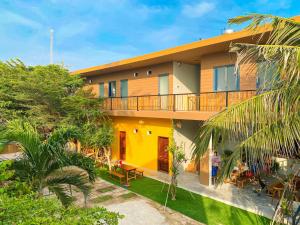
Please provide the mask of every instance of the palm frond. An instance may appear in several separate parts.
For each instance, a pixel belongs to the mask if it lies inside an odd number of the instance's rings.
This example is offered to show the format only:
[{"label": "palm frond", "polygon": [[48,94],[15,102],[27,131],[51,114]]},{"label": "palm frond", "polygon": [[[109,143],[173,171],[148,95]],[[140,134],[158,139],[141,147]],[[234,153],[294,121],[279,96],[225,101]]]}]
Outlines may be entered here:
[{"label": "palm frond", "polygon": [[45,144],[45,146],[48,150],[50,154],[60,160],[65,160],[64,155],[65,157],[65,149],[66,143],[75,139],[79,139],[80,138],[80,134],[76,128],[74,127],[69,127],[67,128],[59,128],[57,129],[53,132],[51,134],[48,138]]},{"label": "palm frond", "polygon": [[294,82],[298,82],[300,75],[300,46],[274,45],[261,45],[253,44],[237,43],[231,45],[230,52],[237,53],[237,58],[236,65],[246,64],[250,65],[248,70],[259,72],[257,69],[257,63],[261,61],[267,64],[266,70],[271,67],[276,66],[278,70],[277,73],[273,73],[273,80],[278,82],[278,74],[280,74],[280,79],[288,80]]},{"label": "palm frond", "polygon": [[89,181],[89,177],[87,172],[84,170],[78,167],[74,166],[68,166],[56,170],[51,173],[45,178],[44,185],[49,187],[51,188],[55,187],[58,192],[59,196],[58,197],[62,199],[63,204],[68,204],[70,200],[67,193],[66,192],[65,194],[66,190],[62,188],[62,185],[71,185],[77,187],[84,195],[86,197],[89,195],[91,188]]},{"label": "palm frond", "polygon": [[66,159],[67,157],[66,165],[71,165],[76,166],[80,168],[85,170],[88,173],[90,182],[94,182],[96,177],[96,173],[95,169],[96,167],[95,162],[96,161],[91,158],[87,157],[80,153],[73,152],[69,152],[68,154],[67,152]]},{"label": "palm frond", "polygon": [[53,185],[48,187],[49,189],[49,191],[53,192],[61,202],[63,206],[67,208],[74,200],[74,198],[69,194],[68,189],[66,186],[62,185]]},{"label": "palm frond", "polygon": [[[235,154],[234,160],[239,155],[239,159],[248,155],[252,155],[251,162],[255,162],[264,155],[271,155],[275,156],[281,154],[287,157],[291,157],[295,141],[299,140],[299,128],[300,124],[299,117],[299,97],[300,93],[299,86],[292,88],[287,88],[283,91],[282,89],[276,90],[272,90],[262,93],[238,104],[231,106],[227,109],[213,117],[204,123],[195,139],[195,146],[193,152],[193,158],[199,160],[207,150],[212,136],[214,146],[223,145],[228,142],[238,143],[233,152],[240,152]],[[228,172],[231,167],[227,167],[224,169]],[[219,141],[219,137],[222,137],[221,142]]]}]

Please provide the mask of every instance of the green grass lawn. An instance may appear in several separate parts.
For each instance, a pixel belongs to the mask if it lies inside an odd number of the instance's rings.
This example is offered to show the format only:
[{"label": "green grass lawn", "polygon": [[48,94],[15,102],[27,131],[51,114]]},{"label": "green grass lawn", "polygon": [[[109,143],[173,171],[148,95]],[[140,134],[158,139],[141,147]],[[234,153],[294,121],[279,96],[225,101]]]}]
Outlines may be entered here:
[{"label": "green grass lawn", "polygon": [[[177,199],[173,202],[170,198],[168,201],[167,207],[179,212],[200,222],[211,225],[232,225],[241,224],[245,225],[264,224],[269,224],[270,220],[264,217],[259,216],[255,214],[223,203],[194,193],[192,198],[190,192],[180,188],[177,188]],[[167,192],[167,185],[165,185],[164,191],[162,191],[163,183],[159,181],[146,177],[135,180],[131,180],[129,190],[153,200],[154,201],[164,205],[165,200]],[[99,176],[104,179],[118,185],[120,184],[116,181],[111,179],[107,172],[103,170],[99,170]]]}]

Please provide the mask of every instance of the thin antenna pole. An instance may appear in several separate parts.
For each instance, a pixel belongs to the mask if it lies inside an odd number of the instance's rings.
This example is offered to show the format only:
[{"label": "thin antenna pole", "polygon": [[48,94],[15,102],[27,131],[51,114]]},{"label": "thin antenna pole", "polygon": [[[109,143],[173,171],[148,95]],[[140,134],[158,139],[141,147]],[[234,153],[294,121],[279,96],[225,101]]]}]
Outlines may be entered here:
[{"label": "thin antenna pole", "polygon": [[50,29],[50,64],[53,64],[53,36],[54,30],[52,29]]}]

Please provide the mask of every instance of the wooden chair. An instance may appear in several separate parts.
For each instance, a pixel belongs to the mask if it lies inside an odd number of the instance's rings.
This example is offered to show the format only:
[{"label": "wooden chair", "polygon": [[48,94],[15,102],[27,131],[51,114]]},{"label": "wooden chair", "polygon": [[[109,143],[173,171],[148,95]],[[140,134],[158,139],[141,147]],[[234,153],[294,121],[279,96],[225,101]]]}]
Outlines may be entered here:
[{"label": "wooden chair", "polygon": [[140,168],[136,169],[137,176],[138,175],[143,177],[144,175],[144,171],[141,169]]},{"label": "wooden chair", "polygon": [[109,173],[112,179],[113,178],[117,178],[115,179],[119,180],[120,184],[125,183],[125,175],[122,174],[117,172],[118,171],[112,170],[110,171],[109,172]]},{"label": "wooden chair", "polygon": [[276,182],[274,183],[273,183],[267,187],[267,194],[269,194],[272,198],[272,204],[274,199],[275,198],[277,197],[280,198],[283,190],[283,186],[280,182]]}]

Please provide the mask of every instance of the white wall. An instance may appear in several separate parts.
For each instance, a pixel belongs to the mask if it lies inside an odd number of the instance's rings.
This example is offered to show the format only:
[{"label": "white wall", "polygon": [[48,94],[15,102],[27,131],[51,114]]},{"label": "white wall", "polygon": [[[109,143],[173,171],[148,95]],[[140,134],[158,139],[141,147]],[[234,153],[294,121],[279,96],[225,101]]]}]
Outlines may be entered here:
[{"label": "white wall", "polygon": [[187,162],[183,164],[183,166],[182,170],[187,168],[186,167],[191,163],[191,159],[193,147],[193,142],[196,135],[201,124],[202,123],[197,121],[179,120],[173,120],[174,126],[174,139],[176,143],[176,145],[181,146],[182,146],[185,152],[186,157],[188,160]]},{"label": "white wall", "polygon": [[199,65],[188,64],[176,62],[173,62],[173,93],[175,94],[190,93],[199,93],[200,79],[199,73],[200,67]]}]

